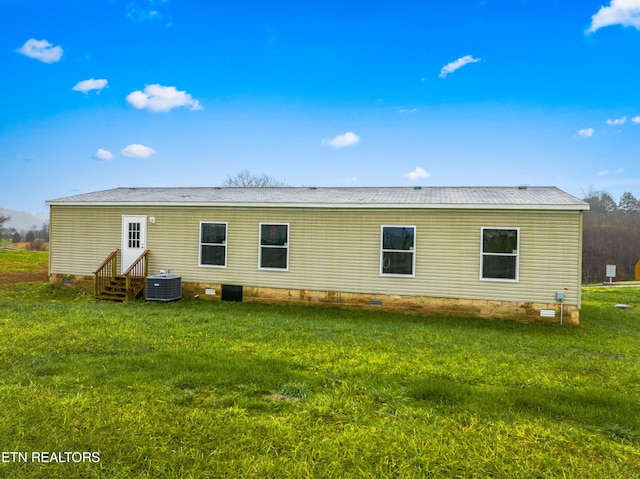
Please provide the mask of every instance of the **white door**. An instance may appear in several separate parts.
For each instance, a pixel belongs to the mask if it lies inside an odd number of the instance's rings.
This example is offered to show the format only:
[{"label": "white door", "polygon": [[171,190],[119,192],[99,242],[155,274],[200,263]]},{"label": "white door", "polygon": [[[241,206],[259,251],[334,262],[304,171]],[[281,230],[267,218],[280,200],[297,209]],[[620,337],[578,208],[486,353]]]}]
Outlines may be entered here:
[{"label": "white door", "polygon": [[122,239],[121,272],[124,273],[145,250],[146,240],[146,216],[123,216],[122,225]]}]

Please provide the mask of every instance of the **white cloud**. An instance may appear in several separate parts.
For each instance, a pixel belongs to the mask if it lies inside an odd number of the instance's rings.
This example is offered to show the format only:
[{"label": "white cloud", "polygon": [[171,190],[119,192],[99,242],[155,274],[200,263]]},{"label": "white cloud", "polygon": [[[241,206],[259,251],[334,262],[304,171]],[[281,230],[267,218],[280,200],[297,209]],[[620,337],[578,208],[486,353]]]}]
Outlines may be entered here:
[{"label": "white cloud", "polygon": [[352,132],[348,132],[337,136],[331,140],[322,139],[322,145],[326,146],[330,146],[334,148],[342,148],[357,144],[360,140],[359,136]]},{"label": "white cloud", "polygon": [[417,108],[413,108],[411,109],[400,109],[399,112],[401,114],[413,113],[417,112]]},{"label": "white cloud", "polygon": [[45,63],[54,63],[60,60],[63,54],[63,49],[59,46],[54,46],[46,40],[28,39],[21,48],[16,51],[23,54],[28,57],[36,59]]},{"label": "white cloud", "polygon": [[[601,177],[610,175],[612,173],[610,170],[606,169],[604,170],[602,170],[596,173],[596,176]],[[615,171],[614,169],[614,173],[619,174],[625,173],[624,172],[624,168],[617,168]]]},{"label": "white cloud", "polygon": [[126,8],[126,14],[128,18],[135,22],[156,21],[163,21],[166,27],[171,27],[173,23],[172,17],[167,12],[167,6],[170,0],[136,0],[129,3]]},{"label": "white cloud", "polygon": [[592,137],[594,133],[594,129],[592,128],[585,128],[587,129],[582,129],[578,131],[578,135],[584,138],[588,138]]},{"label": "white cloud", "polygon": [[155,150],[147,146],[139,144],[132,144],[127,146],[122,150],[121,154],[124,156],[134,158],[146,158],[150,156],[155,153]]},{"label": "white cloud", "polygon": [[114,158],[114,156],[110,151],[100,148],[99,148],[94,155],[94,159],[95,158],[99,160],[110,160]]},{"label": "white cloud", "polygon": [[203,109],[198,100],[193,99],[191,95],[185,91],[179,91],[173,86],[162,86],[158,84],[152,84],[145,87],[144,91],[135,91],[129,94],[126,98],[129,103],[136,108],[141,109],[148,109],[155,112],[165,112],[177,107],[190,107],[191,111]]},{"label": "white cloud", "polygon": [[343,181],[344,183],[351,184],[356,184],[358,181],[358,177],[354,175],[354,176],[351,177]]},{"label": "white cloud", "polygon": [[467,55],[454,61],[449,63],[442,68],[440,72],[439,77],[444,79],[449,74],[454,72],[460,68],[470,63],[476,63],[482,60],[475,58],[471,55]]},{"label": "white cloud", "polygon": [[627,117],[625,116],[617,119],[615,119],[613,120],[609,119],[606,121],[607,125],[613,126],[625,124]]},{"label": "white cloud", "polygon": [[598,12],[592,16],[591,26],[586,31],[587,34],[593,33],[601,28],[614,25],[630,26],[640,30],[640,0],[611,0],[610,6],[602,6]]},{"label": "white cloud", "polygon": [[80,91],[86,94],[87,93],[92,90],[97,90],[97,94],[104,88],[108,87],[108,81],[105,79],[97,79],[91,78],[91,79],[78,82],[72,89],[74,91]]},{"label": "white cloud", "polygon": [[631,122],[634,124],[640,124],[640,116],[636,116],[632,118],[631,117]]},{"label": "white cloud", "polygon": [[427,171],[420,167],[416,167],[416,169],[408,173],[403,175],[406,178],[413,181],[420,179],[428,178],[431,175]]}]

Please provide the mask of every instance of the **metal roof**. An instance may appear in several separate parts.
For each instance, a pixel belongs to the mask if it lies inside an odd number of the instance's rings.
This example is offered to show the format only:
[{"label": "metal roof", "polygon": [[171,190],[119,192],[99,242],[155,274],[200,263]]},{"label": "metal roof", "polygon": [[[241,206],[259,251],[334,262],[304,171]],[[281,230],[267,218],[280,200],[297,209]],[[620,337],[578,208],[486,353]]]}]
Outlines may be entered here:
[{"label": "metal roof", "polygon": [[555,187],[529,187],[316,187],[235,188],[201,187],[137,188],[118,188],[76,195],[47,201],[48,205],[100,205],[227,206],[287,207],[400,208],[472,208],[495,209],[557,209],[586,210],[590,207],[583,201]]}]

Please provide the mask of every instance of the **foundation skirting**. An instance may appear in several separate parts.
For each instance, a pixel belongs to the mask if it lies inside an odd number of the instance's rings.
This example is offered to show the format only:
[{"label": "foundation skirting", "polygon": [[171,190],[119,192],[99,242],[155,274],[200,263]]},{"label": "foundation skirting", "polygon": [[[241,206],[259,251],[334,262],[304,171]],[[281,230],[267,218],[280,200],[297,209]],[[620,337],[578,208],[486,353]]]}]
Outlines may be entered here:
[{"label": "foundation skirting", "polygon": [[75,289],[82,290],[93,291],[94,285],[94,277],[92,276],[71,275],[65,274],[50,274],[49,279],[50,283],[60,286],[72,287]]},{"label": "foundation skirting", "polygon": [[[579,311],[578,306],[555,303],[518,302],[472,299],[441,298],[375,294],[351,293],[242,286],[242,301],[272,303],[300,303],[338,305],[364,308],[374,310],[386,310],[428,315],[447,316],[477,317],[493,319],[508,319],[526,322],[560,322],[562,317],[563,323],[577,325],[579,321]],[[183,283],[183,294],[211,300],[220,300],[222,295],[222,284],[213,284]]]},{"label": "foundation skirting", "polygon": [[[507,319],[525,322],[544,322],[559,323],[562,319],[565,324],[577,325],[579,321],[579,311],[578,306],[555,303],[516,302],[474,299],[439,298],[376,294],[353,293],[242,286],[241,300],[249,302],[278,303],[299,303],[337,305],[375,310],[385,310],[427,315],[440,316],[476,317],[494,319]],[[223,284],[203,284],[182,282],[183,297],[196,297],[206,300],[221,301]],[[54,274],[50,276],[50,283],[93,291],[93,277]]]}]

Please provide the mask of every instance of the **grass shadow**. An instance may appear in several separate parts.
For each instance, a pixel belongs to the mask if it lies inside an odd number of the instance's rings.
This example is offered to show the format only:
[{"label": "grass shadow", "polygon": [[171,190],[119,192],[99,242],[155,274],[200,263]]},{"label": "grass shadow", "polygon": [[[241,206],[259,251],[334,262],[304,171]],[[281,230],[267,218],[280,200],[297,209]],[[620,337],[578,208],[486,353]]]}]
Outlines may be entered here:
[{"label": "grass shadow", "polygon": [[465,411],[511,422],[517,416],[536,417],[543,417],[553,421],[565,421],[581,425],[588,425],[615,439],[637,444],[640,438],[640,419],[636,413],[640,408],[640,400],[632,395],[592,388],[581,390],[546,387],[514,387],[494,386],[486,384],[465,384],[447,377],[425,377],[410,382],[406,385],[409,397],[417,401],[447,410]]}]

